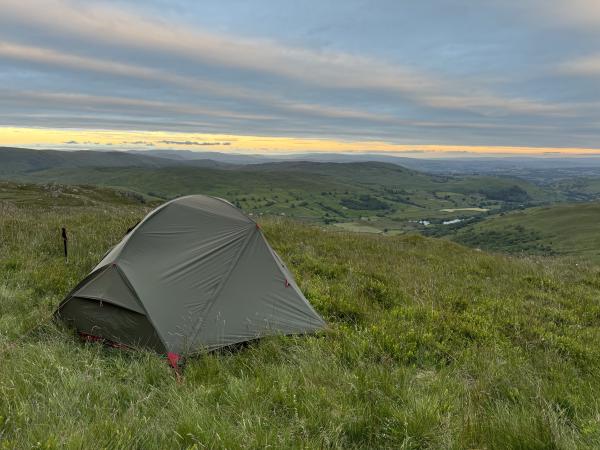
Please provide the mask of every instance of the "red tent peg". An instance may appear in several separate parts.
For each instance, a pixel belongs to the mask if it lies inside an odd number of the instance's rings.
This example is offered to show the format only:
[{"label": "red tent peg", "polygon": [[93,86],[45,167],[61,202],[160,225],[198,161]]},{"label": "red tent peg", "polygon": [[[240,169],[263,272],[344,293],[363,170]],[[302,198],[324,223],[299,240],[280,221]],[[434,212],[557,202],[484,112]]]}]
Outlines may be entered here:
[{"label": "red tent peg", "polygon": [[178,353],[168,352],[167,355],[168,364],[174,371],[177,382],[180,383],[183,381],[180,363],[182,362],[182,358]]},{"label": "red tent peg", "polygon": [[181,357],[178,353],[168,352],[167,355],[168,362],[171,367],[175,369],[177,369],[179,364],[180,359],[181,361]]}]

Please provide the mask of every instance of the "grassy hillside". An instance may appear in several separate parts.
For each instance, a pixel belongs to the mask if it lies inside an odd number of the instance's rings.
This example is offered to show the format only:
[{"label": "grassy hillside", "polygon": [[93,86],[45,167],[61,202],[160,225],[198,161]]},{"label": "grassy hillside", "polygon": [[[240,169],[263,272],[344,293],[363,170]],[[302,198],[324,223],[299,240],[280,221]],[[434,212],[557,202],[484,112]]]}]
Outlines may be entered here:
[{"label": "grassy hillside", "polygon": [[585,201],[596,200],[600,198],[600,177],[597,176],[593,177],[572,177],[568,179],[564,179],[554,184],[554,188],[564,192],[566,197],[575,201]]},{"label": "grassy hillside", "polygon": [[[215,353],[191,359],[179,384],[161,356],[150,353],[117,350],[80,342],[71,332],[46,321],[62,297],[147,210],[146,206],[106,191],[59,187],[57,191],[31,196],[34,187],[4,185],[0,214],[0,448],[234,448],[281,447],[502,449],[509,448],[598,448],[600,444],[600,314],[600,268],[563,259],[531,258],[520,259],[474,251],[448,241],[412,236],[381,236],[331,232],[281,219],[262,220],[266,236],[297,277],[302,290],[331,326],[329,331],[318,336],[266,338],[237,351]],[[71,235],[71,258],[64,262],[58,229],[66,225]]]},{"label": "grassy hillside", "polygon": [[527,253],[553,255],[571,255],[575,257],[588,259],[600,263],[600,202],[588,203],[562,204],[544,207],[530,208],[520,211],[511,212],[501,216],[497,216],[459,229],[449,235],[451,239],[467,245],[489,250],[517,253],[523,252]]}]

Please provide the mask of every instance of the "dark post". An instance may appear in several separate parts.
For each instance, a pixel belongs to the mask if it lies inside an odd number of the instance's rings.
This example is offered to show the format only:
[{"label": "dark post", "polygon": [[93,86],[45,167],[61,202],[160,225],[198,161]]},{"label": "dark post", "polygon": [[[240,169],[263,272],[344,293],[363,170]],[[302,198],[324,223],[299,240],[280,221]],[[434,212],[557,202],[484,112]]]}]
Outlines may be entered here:
[{"label": "dark post", "polygon": [[62,229],[62,237],[64,245],[64,255],[66,259],[68,258],[68,254],[67,243],[68,239],[66,229],[64,226]]}]

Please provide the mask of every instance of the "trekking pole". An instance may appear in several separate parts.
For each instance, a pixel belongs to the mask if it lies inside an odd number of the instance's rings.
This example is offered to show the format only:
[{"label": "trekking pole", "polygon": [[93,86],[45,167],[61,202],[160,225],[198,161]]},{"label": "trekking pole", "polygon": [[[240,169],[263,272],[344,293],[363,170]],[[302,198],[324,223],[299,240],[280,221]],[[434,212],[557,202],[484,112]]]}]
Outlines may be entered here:
[{"label": "trekking pole", "polygon": [[68,239],[66,229],[64,226],[62,229],[62,236],[64,247],[64,252],[65,260],[69,261],[68,260],[68,243],[67,245]]}]

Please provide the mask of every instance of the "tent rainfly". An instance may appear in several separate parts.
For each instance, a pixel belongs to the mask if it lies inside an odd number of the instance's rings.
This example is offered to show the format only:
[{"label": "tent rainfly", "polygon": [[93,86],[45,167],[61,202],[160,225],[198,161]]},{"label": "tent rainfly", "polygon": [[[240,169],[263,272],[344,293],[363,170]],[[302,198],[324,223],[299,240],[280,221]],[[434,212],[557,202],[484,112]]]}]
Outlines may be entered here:
[{"label": "tent rainfly", "polygon": [[258,225],[226,200],[200,195],[192,195],[170,201],[152,211],[110,251],[85,279],[80,282],[60,304],[55,314],[83,335],[133,347],[149,348],[168,356],[171,362],[178,360],[180,355],[212,350],[269,335],[310,333],[325,327],[323,319],[316,313],[297,286],[292,275],[265,239]]}]

